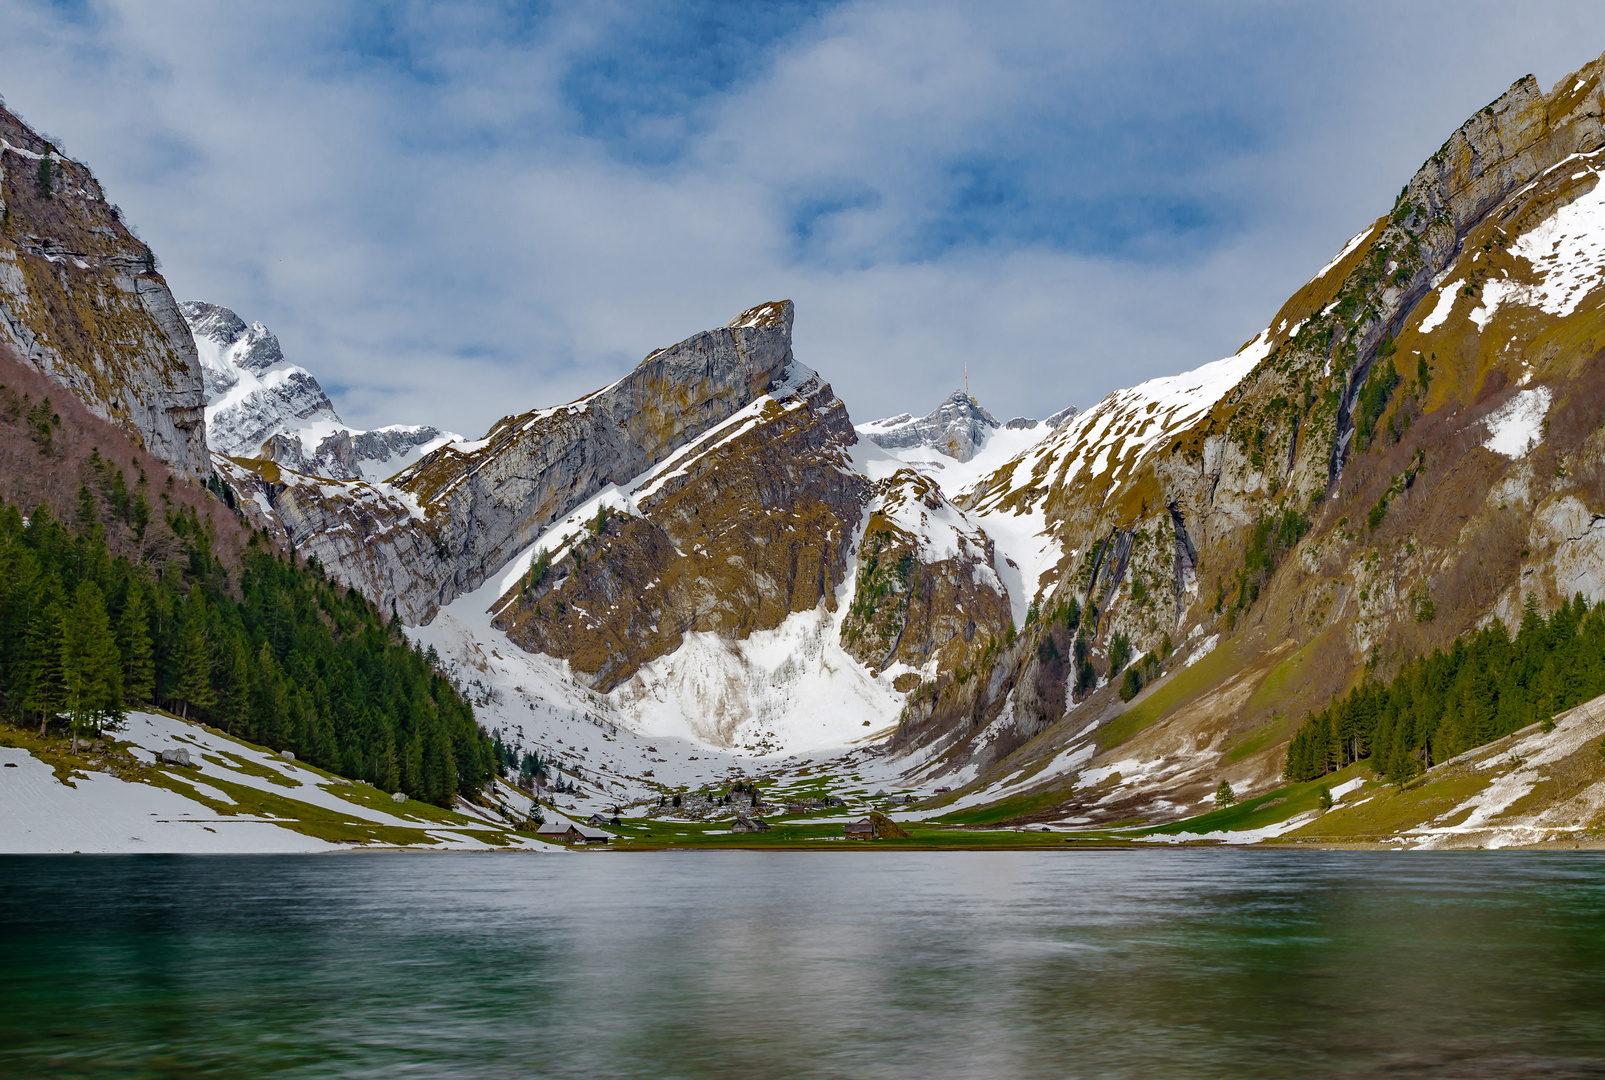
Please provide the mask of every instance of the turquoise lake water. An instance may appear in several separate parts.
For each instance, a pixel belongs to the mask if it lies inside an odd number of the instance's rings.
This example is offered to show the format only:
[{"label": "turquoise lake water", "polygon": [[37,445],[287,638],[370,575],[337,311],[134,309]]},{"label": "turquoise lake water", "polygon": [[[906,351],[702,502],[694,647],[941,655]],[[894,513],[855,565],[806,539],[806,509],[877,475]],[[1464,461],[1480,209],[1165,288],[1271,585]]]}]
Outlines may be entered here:
[{"label": "turquoise lake water", "polygon": [[1025,1078],[1048,1077],[1605,1077],[1605,860],[1588,854],[1168,851],[973,853],[362,854],[322,856],[0,858],[0,1077],[150,1077]]}]

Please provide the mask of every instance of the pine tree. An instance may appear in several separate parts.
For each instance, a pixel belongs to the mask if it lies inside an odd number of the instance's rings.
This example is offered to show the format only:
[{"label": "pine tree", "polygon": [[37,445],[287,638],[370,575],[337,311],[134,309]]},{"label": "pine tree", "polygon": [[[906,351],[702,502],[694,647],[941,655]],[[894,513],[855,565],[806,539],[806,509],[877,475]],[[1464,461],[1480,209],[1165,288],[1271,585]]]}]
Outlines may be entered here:
[{"label": "pine tree", "polygon": [[274,749],[283,749],[288,742],[287,696],[281,671],[270,646],[265,640],[259,648],[256,659],[255,686],[257,740]]},{"label": "pine tree", "polygon": [[255,733],[243,729],[249,724],[251,697],[251,684],[246,645],[238,633],[230,633],[220,648],[217,667],[217,691],[218,718],[227,732],[233,736],[239,727],[241,737],[249,737]]},{"label": "pine tree", "polygon": [[40,737],[46,734],[48,720],[62,709],[62,677],[61,666],[62,612],[59,600],[53,596],[48,598],[29,622],[25,635],[23,671],[26,684],[22,696],[22,705],[26,711],[40,714]]},{"label": "pine tree", "polygon": [[190,706],[203,710],[214,704],[214,697],[211,682],[211,652],[206,634],[205,615],[205,602],[198,589],[193,589],[185,605],[185,616],[180,630],[175,659],[175,684],[173,696],[181,705],[181,716],[187,720]]},{"label": "pine tree", "polygon": [[76,753],[80,736],[95,734],[102,726],[113,726],[124,717],[122,665],[101,591],[93,582],[85,581],[78,585],[71,603],[65,610],[59,644],[60,654],[61,704],[68,715],[72,734],[72,750]]},{"label": "pine tree", "polygon": [[136,584],[131,584],[118,625],[117,639],[123,667],[123,688],[125,700],[134,703],[146,703],[154,698],[155,660],[144,596],[144,590]]}]

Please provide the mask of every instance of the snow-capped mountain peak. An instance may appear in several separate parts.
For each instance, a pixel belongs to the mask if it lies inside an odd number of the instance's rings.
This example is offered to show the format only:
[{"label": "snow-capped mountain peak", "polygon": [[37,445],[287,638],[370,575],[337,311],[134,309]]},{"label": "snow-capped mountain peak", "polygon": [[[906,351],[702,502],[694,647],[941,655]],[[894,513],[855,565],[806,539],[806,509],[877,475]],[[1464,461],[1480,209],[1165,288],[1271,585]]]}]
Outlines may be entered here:
[{"label": "snow-capped mountain peak", "polygon": [[346,426],[314,376],[307,369],[285,360],[278,338],[260,322],[246,323],[233,311],[219,305],[188,300],[178,306],[194,337],[202,368],[207,402],[205,411],[210,448],[225,457],[267,459],[300,472],[342,480],[379,479],[393,474],[429,450],[457,437],[431,427],[396,425],[365,431]]},{"label": "snow-capped mountain peak", "polygon": [[1018,416],[1002,424],[964,390],[956,390],[928,415],[918,418],[907,412],[856,426],[857,435],[889,452],[891,457],[932,477],[948,499],[957,500],[961,494],[1011,458],[1042,441],[1078,411],[1071,406],[1042,421]]},{"label": "snow-capped mountain peak", "polygon": [[926,417],[916,418],[906,413],[858,426],[859,434],[886,449],[929,447],[960,462],[968,462],[985,443],[989,434],[1003,425],[964,390],[956,390]]}]

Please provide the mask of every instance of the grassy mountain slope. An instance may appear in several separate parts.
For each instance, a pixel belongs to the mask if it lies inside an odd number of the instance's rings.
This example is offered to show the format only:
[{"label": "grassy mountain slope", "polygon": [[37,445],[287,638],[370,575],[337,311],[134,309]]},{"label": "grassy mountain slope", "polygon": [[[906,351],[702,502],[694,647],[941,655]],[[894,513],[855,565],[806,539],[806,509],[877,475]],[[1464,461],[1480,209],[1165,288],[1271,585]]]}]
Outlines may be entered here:
[{"label": "grassy mountain slope", "polygon": [[[1592,527],[1605,502],[1600,471],[1600,242],[1605,226],[1591,208],[1603,167],[1598,60],[1543,94],[1528,77],[1461,126],[1405,187],[1395,205],[1300,290],[1235,360],[1111,396],[983,484],[970,501],[976,514],[1040,514],[1063,552],[1059,575],[1039,600],[1044,611],[1074,599],[1087,607],[1077,630],[1096,685],[1070,693],[1072,707],[1062,719],[1019,708],[1064,627],[1033,626],[1000,655],[978,692],[947,685],[902,737],[974,780],[954,800],[986,800],[990,793],[1036,796],[1030,818],[1094,821],[1173,818],[1205,808],[1221,779],[1248,793],[1278,787],[1287,742],[1303,717],[1366,677],[1386,677],[1407,657],[1441,647],[1498,614],[1514,623],[1529,595],[1547,610],[1578,591],[1594,601],[1605,594],[1605,564]],[[1138,692],[1109,661],[1166,653],[1161,676]]]}]

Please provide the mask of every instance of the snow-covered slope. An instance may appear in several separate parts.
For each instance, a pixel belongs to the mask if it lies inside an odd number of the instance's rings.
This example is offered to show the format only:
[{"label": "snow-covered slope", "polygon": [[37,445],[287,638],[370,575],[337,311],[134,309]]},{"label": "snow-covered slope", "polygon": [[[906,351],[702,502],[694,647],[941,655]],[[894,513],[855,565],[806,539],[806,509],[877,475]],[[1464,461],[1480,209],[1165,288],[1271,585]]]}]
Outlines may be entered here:
[{"label": "snow-covered slope", "polygon": [[[100,756],[99,770],[57,770],[45,759],[19,747],[0,747],[0,853],[312,852],[366,845],[469,849],[510,846],[552,850],[509,831],[515,825],[526,825],[532,802],[521,792],[498,782],[488,793],[498,808],[495,812],[459,801],[459,813],[411,801],[396,804],[389,795],[167,715],[135,711],[116,735],[118,748]],[[161,764],[163,751],[186,751],[191,764]]]},{"label": "snow-covered slope", "polygon": [[[972,491],[992,478],[1005,464],[1042,445],[1080,415],[1075,407],[1064,408],[1044,421],[1018,417],[1001,424],[962,391],[957,391],[926,417],[916,418],[907,413],[859,425],[856,430],[869,445],[861,444],[855,455],[860,469],[872,479],[883,480],[902,468],[910,468],[932,480],[955,509],[972,505]],[[1045,521],[1041,513],[1025,508],[1016,512],[964,511],[966,527],[982,531],[996,544],[995,563],[1010,599],[1014,624],[1023,624],[1042,577],[1059,561],[1059,551],[1044,531]]]},{"label": "snow-covered slope", "polygon": [[1004,462],[1037,444],[1078,413],[1072,406],[1043,421],[1020,417],[1001,424],[968,393],[958,390],[928,415],[917,418],[908,413],[856,425],[859,436],[885,450],[892,458],[932,477],[949,499],[958,499],[971,486],[996,471]]},{"label": "snow-covered slope", "polygon": [[394,425],[366,431],[346,427],[314,376],[306,369],[285,360],[278,339],[259,321],[248,326],[232,310],[200,301],[186,301],[179,307],[193,334],[204,375],[209,446],[213,452],[227,457],[263,458],[300,472],[340,480],[383,479],[410,465],[427,452],[460,437],[425,426]]}]

